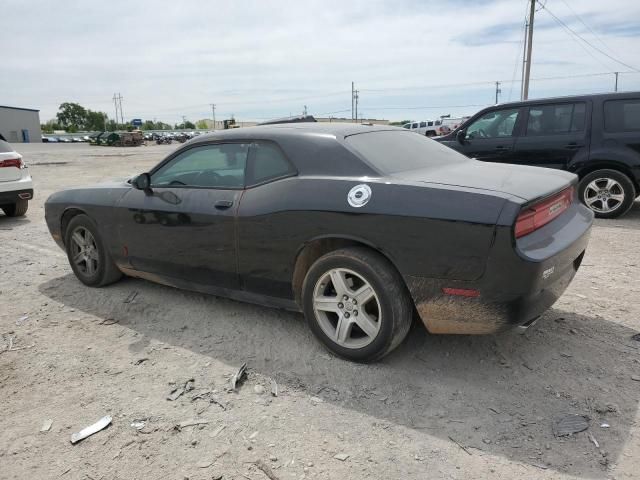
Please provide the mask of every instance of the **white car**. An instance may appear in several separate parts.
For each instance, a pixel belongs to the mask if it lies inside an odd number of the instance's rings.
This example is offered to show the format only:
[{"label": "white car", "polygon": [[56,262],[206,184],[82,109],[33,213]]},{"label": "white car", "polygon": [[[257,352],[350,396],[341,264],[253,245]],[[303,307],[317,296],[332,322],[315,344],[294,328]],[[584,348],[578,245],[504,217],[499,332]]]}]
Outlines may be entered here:
[{"label": "white car", "polygon": [[439,128],[441,124],[440,120],[428,120],[424,121],[406,123],[402,127],[413,132],[430,137],[436,136],[441,134]]},{"label": "white car", "polygon": [[13,149],[7,141],[0,140],[0,207],[8,217],[24,216],[28,208],[28,201],[33,198],[33,186],[32,179],[24,162],[21,155],[13,150]]}]

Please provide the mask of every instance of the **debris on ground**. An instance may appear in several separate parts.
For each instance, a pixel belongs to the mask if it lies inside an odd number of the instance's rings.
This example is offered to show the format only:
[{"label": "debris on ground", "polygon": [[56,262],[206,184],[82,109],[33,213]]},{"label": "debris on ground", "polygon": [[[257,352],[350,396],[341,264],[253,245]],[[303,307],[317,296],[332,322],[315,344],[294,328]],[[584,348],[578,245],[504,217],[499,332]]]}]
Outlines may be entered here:
[{"label": "debris on ground", "polygon": [[316,404],[323,403],[324,401],[322,398],[314,396],[313,395],[310,399],[312,403]]},{"label": "debris on ground", "polygon": [[610,424],[605,422],[604,422],[602,423],[601,423],[600,427],[603,428],[610,428]]},{"label": "debris on ground", "polygon": [[585,430],[589,428],[589,417],[583,415],[573,414],[567,414],[554,420],[553,427],[553,432],[556,437],[568,436]]},{"label": "debris on ground", "polygon": [[471,456],[472,454],[467,447],[466,447],[456,440],[450,436],[448,438],[453,442],[466,453]]},{"label": "debris on ground", "polygon": [[273,379],[271,381],[271,392],[272,396],[277,397],[278,395],[278,386],[277,382]]},{"label": "debris on ground", "polygon": [[214,438],[218,436],[226,427],[226,425],[221,425],[215,430],[209,434],[210,439],[211,438]]},{"label": "debris on ground", "polygon": [[270,480],[279,480],[269,465],[267,465],[264,461],[260,460],[258,460],[253,464],[262,471]]},{"label": "debris on ground", "polygon": [[595,446],[596,448],[600,448],[599,442],[596,439],[590,432],[587,432],[587,434],[590,440]]},{"label": "debris on ground", "polygon": [[640,342],[640,333],[639,333],[632,335],[631,338],[633,340]]},{"label": "debris on ground", "polygon": [[191,426],[204,425],[209,423],[209,421],[207,420],[198,420],[192,419],[194,420],[188,420],[180,422],[176,427],[179,430]]},{"label": "debris on ground", "polygon": [[149,360],[149,358],[139,358],[134,364],[135,366],[139,365]]},{"label": "debris on ground", "polygon": [[188,392],[194,389],[194,384],[195,382],[193,378],[190,378],[182,385],[173,389],[167,397],[167,400],[174,401],[176,400],[186,392]]},{"label": "debris on ground", "polygon": [[639,381],[640,383],[640,376],[636,375],[631,375],[631,379],[634,381]]},{"label": "debris on ground", "polygon": [[131,427],[135,428],[136,430],[140,430],[144,428],[146,424],[146,421],[142,420],[135,420],[131,423]]},{"label": "debris on ground", "polygon": [[138,294],[138,291],[133,291],[127,296],[123,302],[124,303],[130,303],[134,301]]},{"label": "debris on ground", "polygon": [[246,363],[243,363],[241,366],[231,379],[231,389],[235,391],[246,375]]},{"label": "debris on ground", "polygon": [[119,323],[119,320],[118,320],[111,318],[106,318],[99,322],[98,325],[103,325],[107,326]]},{"label": "debris on ground", "polygon": [[22,325],[25,321],[29,319],[29,315],[25,315],[27,314],[24,315],[16,320],[15,324],[18,326]]},{"label": "debris on ground", "polygon": [[95,423],[85,428],[79,432],[71,435],[71,443],[74,444],[94,434],[107,427],[112,421],[112,417],[110,416],[103,417]]},{"label": "debris on ground", "polygon": [[40,430],[40,432],[48,432],[50,429],[52,425],[53,421],[52,419],[48,419],[44,421],[42,426]]},{"label": "debris on ground", "polygon": [[224,410],[226,410],[226,404],[222,401],[215,395],[216,391],[214,390],[205,390],[197,393],[192,396],[191,400],[192,402],[198,400],[205,400],[210,402],[208,403],[214,404],[220,406]]},{"label": "debris on ground", "polygon": [[262,385],[258,384],[254,386],[254,393],[261,395],[265,393],[265,389]]},{"label": "debris on ground", "polygon": [[350,456],[350,455],[343,453],[339,453],[335,455],[332,457],[340,461],[346,461]]}]

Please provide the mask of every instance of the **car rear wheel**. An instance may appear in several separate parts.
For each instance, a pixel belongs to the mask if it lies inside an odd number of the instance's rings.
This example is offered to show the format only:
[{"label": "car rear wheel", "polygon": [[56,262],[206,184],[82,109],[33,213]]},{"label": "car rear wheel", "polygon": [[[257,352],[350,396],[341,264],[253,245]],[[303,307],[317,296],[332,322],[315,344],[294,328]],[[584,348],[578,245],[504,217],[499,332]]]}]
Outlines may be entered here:
[{"label": "car rear wheel", "polygon": [[579,186],[579,198],[585,205],[594,211],[596,217],[601,218],[615,218],[620,216],[627,212],[632,205],[636,196],[635,188],[632,181],[624,174],[616,170],[608,169],[602,169],[590,173],[581,179]]},{"label": "car rear wheel", "polygon": [[331,351],[341,357],[351,360],[363,362],[374,361],[383,357],[399,345],[408,333],[413,317],[413,305],[402,278],[389,261],[377,253],[365,248],[356,247],[331,252],[318,259],[310,268],[303,283],[303,309],[310,328],[317,338]]},{"label": "car rear wheel", "polygon": [[87,286],[98,287],[104,286],[119,280],[122,274],[113,261],[111,257],[99,235],[97,227],[91,218],[83,214],[72,218],[66,230],[65,243],[68,258],[72,269],[79,280]]},{"label": "car rear wheel", "polygon": [[15,204],[7,205],[2,206],[2,209],[7,217],[13,217],[24,216],[28,209],[28,200],[18,199]]}]

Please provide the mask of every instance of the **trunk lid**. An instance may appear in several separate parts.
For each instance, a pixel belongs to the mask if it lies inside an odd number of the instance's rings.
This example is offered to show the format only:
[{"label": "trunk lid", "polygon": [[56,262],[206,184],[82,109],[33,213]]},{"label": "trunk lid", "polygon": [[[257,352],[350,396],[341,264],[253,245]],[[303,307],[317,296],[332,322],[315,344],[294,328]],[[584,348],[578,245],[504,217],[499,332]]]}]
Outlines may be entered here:
[{"label": "trunk lid", "polygon": [[507,194],[522,199],[525,204],[547,196],[566,188],[577,178],[574,174],[560,170],[518,165],[491,163],[471,160],[467,162],[454,163],[395,173],[391,176],[412,182],[438,184],[463,187]]}]

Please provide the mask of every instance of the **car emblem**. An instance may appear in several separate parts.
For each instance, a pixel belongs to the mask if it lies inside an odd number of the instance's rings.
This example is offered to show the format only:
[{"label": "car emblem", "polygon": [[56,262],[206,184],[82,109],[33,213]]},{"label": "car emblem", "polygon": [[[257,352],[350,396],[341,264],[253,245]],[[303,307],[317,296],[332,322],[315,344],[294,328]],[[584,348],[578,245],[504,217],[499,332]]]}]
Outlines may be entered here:
[{"label": "car emblem", "polygon": [[364,184],[359,185],[355,186],[349,191],[348,196],[348,201],[349,205],[355,208],[360,208],[367,204],[370,199],[372,194],[371,189],[368,185]]},{"label": "car emblem", "polygon": [[555,270],[555,266],[553,266],[543,271],[542,276],[542,278],[546,280],[547,279],[553,274]]}]

